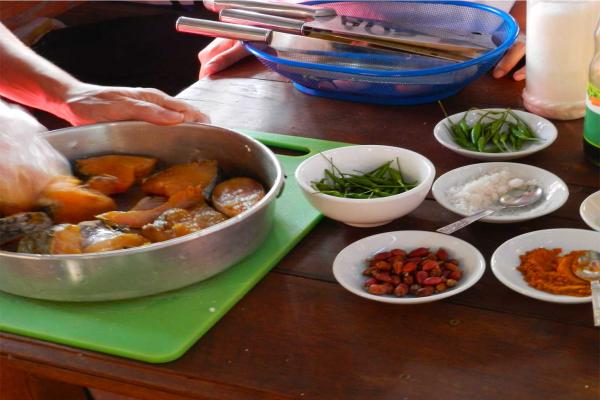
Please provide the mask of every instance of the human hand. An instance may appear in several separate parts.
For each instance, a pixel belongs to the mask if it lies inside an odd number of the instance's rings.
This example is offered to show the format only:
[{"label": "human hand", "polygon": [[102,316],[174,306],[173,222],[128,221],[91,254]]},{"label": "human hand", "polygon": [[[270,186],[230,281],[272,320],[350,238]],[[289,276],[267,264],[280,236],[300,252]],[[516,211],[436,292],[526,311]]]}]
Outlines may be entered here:
[{"label": "human hand", "polygon": [[[507,52],[494,68],[493,73],[494,78],[501,78],[507,75],[519,62],[525,55],[525,37],[520,35],[515,43]],[[526,79],[525,66],[512,73],[513,80],[520,81]]]},{"label": "human hand", "polygon": [[73,125],[80,125],[98,122],[133,120],[140,120],[159,125],[172,125],[184,122],[208,122],[209,118],[194,107],[183,101],[174,98],[156,89],[148,88],[113,87],[80,83],[66,90],[63,102],[57,106],[57,110],[52,110],[55,114],[65,119]]},{"label": "human hand", "polygon": [[241,42],[235,40],[218,38],[214,40],[207,46],[199,52],[198,57],[201,64],[199,79],[209,76],[228,67],[249,55],[249,54],[242,45]]},{"label": "human hand", "polygon": [[10,105],[0,101],[0,164],[0,214],[8,215],[29,209],[35,202],[42,190],[51,179],[58,175],[70,174],[69,164],[65,157],[53,148],[40,134],[47,130],[31,116],[21,108],[15,105]]}]

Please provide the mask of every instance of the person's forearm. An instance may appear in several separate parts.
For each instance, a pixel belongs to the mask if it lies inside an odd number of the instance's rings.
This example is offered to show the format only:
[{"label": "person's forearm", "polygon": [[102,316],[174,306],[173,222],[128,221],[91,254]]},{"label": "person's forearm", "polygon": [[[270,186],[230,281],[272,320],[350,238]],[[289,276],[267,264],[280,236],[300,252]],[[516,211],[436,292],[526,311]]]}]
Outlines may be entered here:
[{"label": "person's forearm", "polygon": [[35,53],[10,32],[4,25],[0,24],[0,95],[22,104],[60,115],[68,92],[73,88],[83,84],[69,74]]}]

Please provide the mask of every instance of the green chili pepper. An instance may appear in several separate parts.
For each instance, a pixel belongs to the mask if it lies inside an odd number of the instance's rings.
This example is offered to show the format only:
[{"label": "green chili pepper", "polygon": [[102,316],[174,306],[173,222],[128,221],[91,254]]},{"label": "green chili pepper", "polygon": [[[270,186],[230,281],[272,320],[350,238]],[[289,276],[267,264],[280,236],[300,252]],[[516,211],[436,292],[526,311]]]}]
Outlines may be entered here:
[{"label": "green chili pepper", "polygon": [[341,197],[360,199],[366,199],[376,197],[384,197],[402,193],[415,187],[416,183],[407,184],[402,176],[399,167],[399,162],[396,158],[396,165],[398,165],[398,170],[392,167],[393,160],[383,164],[377,168],[367,173],[343,173],[330,161],[331,168],[324,171],[324,177],[320,180],[311,182],[314,189],[321,193]]},{"label": "green chili pepper", "polygon": [[478,140],[481,135],[481,133],[482,127],[480,122],[476,122],[478,123],[475,123],[471,130],[471,142],[475,144]]},{"label": "green chili pepper", "polygon": [[479,152],[483,152],[488,142],[488,141],[485,136],[481,136],[478,141],[477,144],[477,149]]},{"label": "green chili pepper", "polygon": [[471,108],[458,122],[454,123],[450,120],[450,124],[448,128],[455,143],[461,147],[469,150],[483,152],[507,152],[520,150],[525,142],[541,140],[535,135],[534,131],[517,113],[510,109],[498,111],[487,111],[480,116],[470,127],[466,121]]}]

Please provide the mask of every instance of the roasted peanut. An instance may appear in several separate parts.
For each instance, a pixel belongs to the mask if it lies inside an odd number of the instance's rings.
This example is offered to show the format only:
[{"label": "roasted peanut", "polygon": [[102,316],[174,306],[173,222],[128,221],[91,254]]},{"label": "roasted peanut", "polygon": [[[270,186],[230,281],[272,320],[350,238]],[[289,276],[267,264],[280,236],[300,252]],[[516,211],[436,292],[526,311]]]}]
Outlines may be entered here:
[{"label": "roasted peanut", "polygon": [[446,250],[442,248],[439,248],[437,252],[435,254],[439,260],[444,261],[446,261],[448,258],[448,254]]},{"label": "roasted peanut", "polygon": [[414,295],[416,295],[418,291],[419,290],[421,289],[421,285],[417,284],[412,284],[411,286],[410,284],[409,292]]},{"label": "roasted peanut", "polygon": [[417,271],[415,277],[418,284],[422,285],[425,279],[426,279],[430,276],[429,275],[426,271]]},{"label": "roasted peanut", "polygon": [[392,265],[393,272],[399,275],[403,270],[404,263],[401,261],[394,261]]},{"label": "roasted peanut", "polygon": [[373,267],[368,267],[368,268],[364,270],[362,274],[366,276],[371,276],[373,272],[378,271]]},{"label": "roasted peanut", "polygon": [[443,281],[441,277],[429,277],[423,280],[423,284],[429,286],[434,286],[439,284],[443,282]]},{"label": "roasted peanut", "polygon": [[387,272],[374,272],[373,275],[374,278],[380,281],[385,282],[392,282],[392,278],[390,274]]},{"label": "roasted peanut", "polygon": [[458,271],[459,269],[457,265],[452,263],[447,262],[443,264],[443,266],[444,268],[449,270],[452,271]]},{"label": "roasted peanut", "polygon": [[386,260],[392,264],[397,261],[399,261],[404,262],[405,258],[406,257],[398,256],[392,256]]},{"label": "roasted peanut", "polygon": [[400,283],[402,284],[398,284],[394,290],[394,294],[399,297],[405,296],[409,292],[409,288],[408,285],[404,284]]},{"label": "roasted peanut", "polygon": [[[433,294],[434,290],[434,288],[430,286],[425,286],[427,287],[423,287],[417,290],[416,295],[419,297],[429,296],[429,295]],[[373,284],[371,287],[374,286]]]},{"label": "roasted peanut", "polygon": [[452,279],[447,279],[446,283],[447,287],[452,287],[456,286],[457,282],[456,280]]},{"label": "roasted peanut", "polygon": [[460,280],[462,276],[462,272],[460,271],[454,271],[449,275],[449,279],[453,279],[457,281]]},{"label": "roasted peanut", "polygon": [[430,251],[426,248],[422,247],[414,250],[409,253],[408,252],[408,257],[422,257],[426,256],[429,252]]},{"label": "roasted peanut", "polygon": [[374,256],[374,260],[385,260],[391,256],[391,253],[389,252],[381,252],[383,253],[379,253]]},{"label": "roasted peanut", "polygon": [[437,256],[433,253],[427,253],[429,254],[425,257],[424,258],[429,260],[438,261],[438,260]]},{"label": "roasted peanut", "polygon": [[401,249],[394,249],[389,252],[394,256],[400,256],[405,259],[407,252]]},{"label": "roasted peanut", "polygon": [[375,269],[385,271],[389,270],[392,268],[391,264],[386,261],[380,260],[381,261],[377,261],[373,266]]},{"label": "roasted peanut", "polygon": [[431,260],[427,260],[422,263],[422,268],[420,268],[424,271],[428,271],[434,268],[438,268],[439,266],[439,264],[435,261]]},{"label": "roasted peanut", "polygon": [[417,264],[419,264],[422,260],[422,258],[420,257],[410,257],[412,258],[407,258],[405,261],[405,263],[413,262]]},{"label": "roasted peanut", "polygon": [[373,278],[369,278],[364,284],[365,287],[369,287],[371,285],[376,284],[378,283],[377,279]]},{"label": "roasted peanut", "polygon": [[412,285],[414,282],[414,278],[412,274],[408,273],[404,273],[403,276],[403,283],[407,284],[408,285]]},{"label": "roasted peanut", "polygon": [[415,271],[417,268],[417,264],[413,262],[407,262],[409,263],[405,263],[402,269],[402,272],[406,272],[409,273]]},{"label": "roasted peanut", "polygon": [[385,283],[383,284],[373,284],[368,287],[367,290],[369,293],[377,295],[388,294],[392,293],[394,289],[393,285],[389,283]]}]

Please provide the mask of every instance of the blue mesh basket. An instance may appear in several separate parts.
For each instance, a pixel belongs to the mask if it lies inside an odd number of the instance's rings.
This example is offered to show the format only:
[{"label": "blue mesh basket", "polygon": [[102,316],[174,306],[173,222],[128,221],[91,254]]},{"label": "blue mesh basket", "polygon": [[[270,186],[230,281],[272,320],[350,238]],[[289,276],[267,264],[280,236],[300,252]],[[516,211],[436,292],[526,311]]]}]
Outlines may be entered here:
[{"label": "blue mesh basket", "polygon": [[388,53],[374,54],[368,50],[345,53],[312,54],[300,51],[282,55],[264,44],[244,43],[245,47],[270,69],[290,79],[298,90],[307,94],[337,99],[379,104],[406,105],[428,103],[456,94],[468,84],[491,69],[514,42],[518,34],[518,25],[509,14],[489,6],[461,1],[436,1],[384,0],[380,1],[346,1],[342,2],[320,1],[310,1],[303,4],[335,9],[339,15],[382,20],[398,24],[426,26],[436,28],[463,31],[476,31],[492,35],[496,48],[475,59],[457,63],[415,55]]}]

